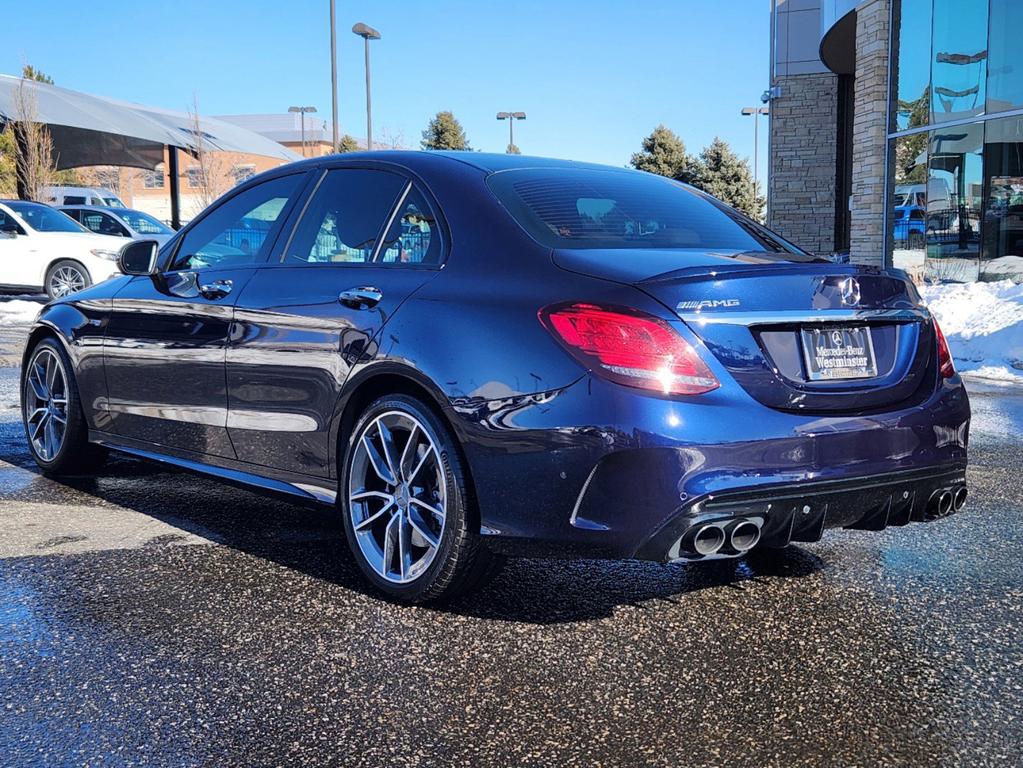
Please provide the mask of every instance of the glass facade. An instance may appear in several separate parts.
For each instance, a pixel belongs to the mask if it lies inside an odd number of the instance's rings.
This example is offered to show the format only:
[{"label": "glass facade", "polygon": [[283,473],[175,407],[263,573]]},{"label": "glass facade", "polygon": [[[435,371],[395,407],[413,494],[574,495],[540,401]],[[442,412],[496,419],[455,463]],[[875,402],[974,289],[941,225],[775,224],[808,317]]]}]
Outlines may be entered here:
[{"label": "glass facade", "polygon": [[1023,283],[1023,47],[1018,45],[1019,30],[1023,30],[1023,0],[894,0],[893,14],[891,119],[889,129],[891,167],[889,171],[889,262],[923,281],[958,281],[1010,279]]}]

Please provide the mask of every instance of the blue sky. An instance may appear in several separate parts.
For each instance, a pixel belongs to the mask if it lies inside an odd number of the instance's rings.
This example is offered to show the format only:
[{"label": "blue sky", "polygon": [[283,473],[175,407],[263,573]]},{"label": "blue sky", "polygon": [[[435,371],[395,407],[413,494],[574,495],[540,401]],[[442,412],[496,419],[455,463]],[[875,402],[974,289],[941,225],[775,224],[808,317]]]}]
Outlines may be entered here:
[{"label": "blue sky", "polygon": [[[508,126],[495,120],[496,111],[526,111],[528,119],[516,125],[516,143],[527,153],[623,165],[656,124],[663,122],[680,134],[694,152],[719,134],[742,155],[753,157],[753,118],[739,116],[740,107],[756,104],[767,83],[769,4],[766,0],[430,0],[337,1],[341,130],[363,137],[366,130],[362,41],[349,31],[358,20],[380,29],[384,39],[372,43],[374,133],[395,136],[416,147],[425,123],[438,110],[451,109],[464,125],[474,149],[504,151]],[[51,0],[19,3],[0,30],[0,72],[15,75],[26,61],[50,74],[59,86],[174,109],[188,109],[196,94],[202,114],[284,112],[290,104],[315,104],[322,119],[330,118],[328,0],[130,2]],[[761,131],[761,180],[766,162],[766,131]]]}]

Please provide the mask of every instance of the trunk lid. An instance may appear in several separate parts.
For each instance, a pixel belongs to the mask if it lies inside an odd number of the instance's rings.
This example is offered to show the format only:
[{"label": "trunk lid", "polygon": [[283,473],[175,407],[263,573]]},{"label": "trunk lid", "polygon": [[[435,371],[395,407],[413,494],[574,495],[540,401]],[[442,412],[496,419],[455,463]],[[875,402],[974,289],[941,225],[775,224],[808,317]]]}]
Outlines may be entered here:
[{"label": "trunk lid", "polygon": [[[554,261],[564,268],[633,285],[659,301],[685,323],[750,396],[771,408],[800,412],[868,412],[912,404],[928,395],[936,378],[934,328],[912,282],[896,273],[866,266],[842,265],[798,254],[666,251],[574,251],[555,251]],[[819,334],[835,335],[838,346],[857,338],[866,342],[876,370],[862,378],[814,379],[822,350],[812,345]]]}]

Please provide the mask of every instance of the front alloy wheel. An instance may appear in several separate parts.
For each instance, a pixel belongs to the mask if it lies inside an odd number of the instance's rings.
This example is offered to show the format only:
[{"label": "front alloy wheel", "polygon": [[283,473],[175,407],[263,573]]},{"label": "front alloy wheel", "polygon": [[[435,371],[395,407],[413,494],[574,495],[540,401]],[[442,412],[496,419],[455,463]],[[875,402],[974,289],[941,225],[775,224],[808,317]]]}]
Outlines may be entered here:
[{"label": "front alloy wheel", "polygon": [[91,279],[85,268],[76,262],[68,260],[63,260],[52,266],[47,275],[46,282],[46,293],[50,299],[61,298],[84,289],[91,284]]},{"label": "front alloy wheel", "polygon": [[471,498],[458,447],[448,427],[434,411],[414,397],[396,395],[379,399],[367,408],[351,432],[344,455],[342,504],[347,538],[360,570],[373,585],[393,598],[408,602],[423,602],[450,597],[476,587],[497,571],[501,561],[482,545],[471,505]]},{"label": "front alloy wheel", "polygon": [[48,462],[53,461],[63,446],[68,426],[68,385],[62,362],[53,347],[41,346],[34,355],[27,370],[24,402],[26,429],[33,451],[40,458]]}]

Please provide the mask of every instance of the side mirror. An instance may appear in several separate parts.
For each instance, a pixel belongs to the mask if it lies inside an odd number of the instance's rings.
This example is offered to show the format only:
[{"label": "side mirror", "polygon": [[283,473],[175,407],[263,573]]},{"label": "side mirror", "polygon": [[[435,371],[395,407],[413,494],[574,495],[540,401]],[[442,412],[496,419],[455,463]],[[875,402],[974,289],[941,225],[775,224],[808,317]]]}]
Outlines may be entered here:
[{"label": "side mirror", "polygon": [[131,241],[121,248],[118,255],[118,267],[123,274],[130,275],[151,275],[156,273],[158,252],[159,248],[157,241],[153,240]]}]

